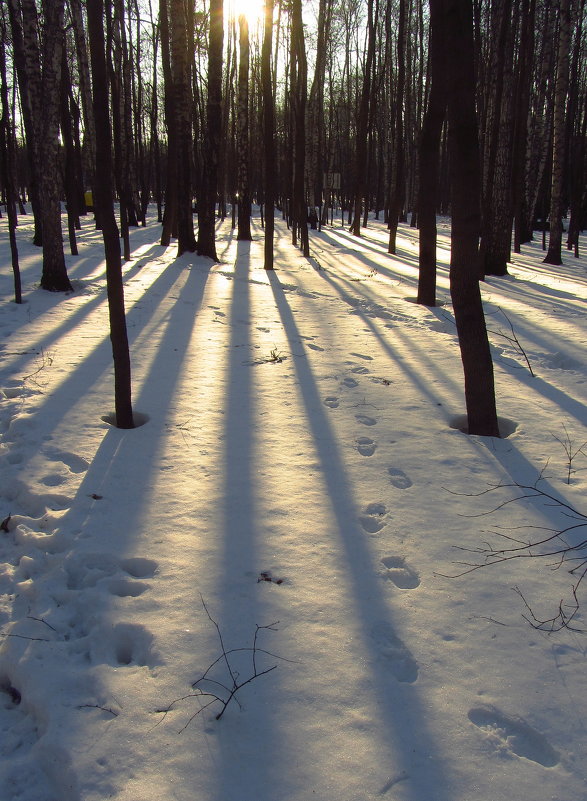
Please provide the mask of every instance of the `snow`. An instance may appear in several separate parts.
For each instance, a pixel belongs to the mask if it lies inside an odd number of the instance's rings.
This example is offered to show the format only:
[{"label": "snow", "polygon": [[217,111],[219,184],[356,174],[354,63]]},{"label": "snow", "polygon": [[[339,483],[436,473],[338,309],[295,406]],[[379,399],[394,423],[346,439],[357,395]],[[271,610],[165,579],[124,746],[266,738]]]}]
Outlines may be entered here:
[{"label": "snow", "polygon": [[[124,267],[137,428],[126,432],[109,425],[113,390],[101,235],[84,219],[79,256],[66,258],[75,293],[57,296],[38,289],[42,255],[30,244],[32,219],[21,217],[18,231],[25,304],[14,305],[5,216],[0,222],[0,517],[6,528],[0,536],[0,801],[367,801],[380,798],[398,801],[587,801],[585,634],[565,630],[551,634],[530,627],[518,587],[538,617],[553,616],[573,577],[540,559],[520,559],[455,578],[458,561],[475,558],[456,547],[477,548],[505,531],[527,538],[537,530],[518,526],[565,526],[562,510],[534,499],[502,504],[516,493],[497,484],[535,484],[585,513],[587,454],[576,454],[569,479],[564,441],[576,448],[587,440],[585,329],[587,259],[566,254],[563,268],[543,265],[539,243],[524,247],[505,278],[491,278],[481,286],[493,345],[502,440],[462,434],[463,382],[448,288],[449,226],[441,220],[438,308],[417,306],[417,232],[400,225],[397,257],[386,255],[387,231],[374,220],[359,240],[339,226],[312,233],[310,261],[293,248],[285,224],[277,221],[275,274],[262,270],[263,233],[256,218],[253,243],[237,242],[228,219],[218,227],[220,264],[158,245],[158,224],[131,231],[133,257]],[[225,708],[191,687],[206,674],[200,690],[228,697],[221,685],[244,684]],[[536,375],[513,340],[510,323]],[[584,628],[585,610],[573,622]]]}]

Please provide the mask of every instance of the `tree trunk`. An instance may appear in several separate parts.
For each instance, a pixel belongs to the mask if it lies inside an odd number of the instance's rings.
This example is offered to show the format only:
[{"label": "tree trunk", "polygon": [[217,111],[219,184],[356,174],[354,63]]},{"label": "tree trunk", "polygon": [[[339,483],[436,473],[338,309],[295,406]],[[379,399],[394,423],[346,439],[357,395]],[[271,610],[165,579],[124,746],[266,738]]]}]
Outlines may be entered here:
[{"label": "tree trunk", "polygon": [[569,65],[571,34],[571,5],[570,0],[559,0],[559,30],[557,60],[557,75],[555,87],[553,133],[553,154],[551,190],[549,248],[543,263],[555,265],[562,265],[562,259],[563,177],[564,179],[566,133],[565,118],[565,110],[569,78]]},{"label": "tree trunk", "polygon": [[105,250],[108,302],[109,306],[110,332],[113,353],[115,382],[115,410],[117,427],[126,429],[134,427],[131,397],[131,368],[125,315],[120,244],[113,205],[112,166],[111,146],[112,147],[109,113],[108,88],[103,21],[103,0],[87,0],[88,27],[92,68],[94,121],[95,121],[97,167],[96,174],[95,201],[99,209]]},{"label": "tree trunk", "polygon": [[162,67],[164,82],[165,106],[165,122],[167,129],[167,163],[165,201],[165,207],[160,245],[166,246],[170,244],[172,236],[177,233],[178,199],[178,141],[177,122],[175,114],[173,94],[173,79],[171,67],[170,35],[169,30],[169,12],[167,0],[159,0],[159,20],[161,32]]},{"label": "tree trunk", "polygon": [[479,286],[480,191],[481,187],[477,120],[476,116],[472,4],[471,0],[430,0],[431,11],[439,4],[445,17],[445,53],[448,87],[448,118],[450,134],[450,166],[452,217],[450,287],[465,379],[465,394],[469,434],[499,437],[495,399],[493,369]]},{"label": "tree trunk", "polygon": [[42,118],[40,129],[41,133],[41,210],[43,237],[43,264],[41,282],[41,287],[50,291],[74,291],[67,274],[63,248],[63,240],[61,224],[61,204],[60,200],[61,180],[59,160],[59,127],[61,60],[64,43],[63,15],[64,11],[64,0],[46,0],[43,4],[44,11],[41,108]]},{"label": "tree trunk", "polygon": [[239,59],[238,82],[237,117],[237,151],[238,173],[238,225],[237,240],[251,241],[251,202],[249,182],[250,149],[249,132],[249,31],[247,18],[242,15],[238,18],[239,30]]},{"label": "tree trunk", "polygon": [[269,270],[274,269],[274,219],[276,162],[274,132],[275,128],[275,116],[271,61],[274,5],[273,0],[265,0],[264,13],[264,30],[261,59],[261,73],[263,112],[264,173],[263,202],[265,234],[264,243],[264,269]]},{"label": "tree trunk", "polygon": [[21,110],[26,137],[29,174],[29,192],[35,223],[33,243],[37,246],[42,246],[42,226],[40,192],[41,157],[40,150],[41,134],[40,130],[41,114],[41,72],[36,8],[33,3],[14,0],[7,0],[13,43],[13,54],[18,80],[21,102]]},{"label": "tree trunk", "polygon": [[355,162],[354,203],[354,212],[352,226],[353,235],[360,236],[362,208],[365,196],[365,175],[366,167],[370,96],[371,98],[372,68],[375,50],[376,27],[375,22],[378,12],[379,4],[378,0],[367,0],[367,12],[368,16],[367,27],[368,31],[367,50],[365,60],[362,85],[357,123]]},{"label": "tree trunk", "polygon": [[429,48],[430,56],[431,87],[423,124],[420,145],[420,159],[418,209],[419,241],[419,276],[417,302],[431,307],[436,305],[436,241],[437,235],[436,216],[438,203],[440,151],[443,126],[446,114],[447,100],[446,75],[443,60],[445,34],[444,30],[445,16],[438,13],[436,7],[431,7],[431,15],[435,14],[431,26]]},{"label": "tree trunk", "polygon": [[218,171],[222,129],[222,71],[223,49],[223,0],[210,0],[210,27],[208,57],[208,93],[206,109],[206,124],[204,138],[204,148],[205,158],[203,169],[201,198],[198,203],[198,230],[197,253],[217,261],[215,229],[216,219],[215,215],[218,187]]},{"label": "tree trunk", "polygon": [[307,209],[304,184],[305,172],[305,154],[306,150],[305,133],[307,89],[307,68],[301,8],[301,0],[292,0],[291,21],[292,55],[291,71],[292,87],[291,98],[294,124],[293,139],[293,187],[292,198],[293,214],[292,225],[294,230],[299,234],[303,253],[305,257],[310,257],[307,221]]},{"label": "tree trunk", "polygon": [[6,67],[5,44],[7,40],[6,29],[3,19],[0,43],[0,83],[1,105],[0,132],[0,174],[5,193],[12,266],[14,279],[15,303],[22,304],[22,295],[18,251],[16,239],[17,216],[16,209],[16,185],[15,174],[16,156],[10,116]]},{"label": "tree trunk", "polygon": [[171,52],[173,83],[173,111],[175,115],[177,135],[177,184],[178,205],[177,209],[178,235],[178,257],[185,252],[196,252],[196,242],[193,225],[192,198],[192,164],[191,89],[191,79],[188,61],[187,20],[184,10],[183,0],[172,0],[171,11]]},{"label": "tree trunk", "polygon": [[403,113],[405,86],[406,30],[406,0],[400,0],[399,9],[397,54],[398,69],[395,102],[395,166],[388,223],[390,231],[388,250],[390,254],[396,254],[396,240],[397,230],[405,198],[405,164],[404,141],[404,124]]}]

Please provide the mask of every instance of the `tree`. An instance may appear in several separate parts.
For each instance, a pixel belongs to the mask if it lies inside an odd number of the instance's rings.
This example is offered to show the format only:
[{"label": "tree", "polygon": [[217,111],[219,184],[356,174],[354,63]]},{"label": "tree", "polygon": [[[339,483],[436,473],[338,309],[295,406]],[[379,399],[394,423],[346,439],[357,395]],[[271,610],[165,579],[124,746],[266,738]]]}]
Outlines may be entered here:
[{"label": "tree", "polygon": [[301,9],[301,0],[292,0],[291,13],[291,43],[290,72],[291,88],[290,99],[293,127],[292,135],[293,145],[292,217],[292,240],[295,246],[299,234],[303,253],[306,258],[310,255],[307,222],[307,210],[305,194],[305,154],[306,148],[305,133],[307,90],[307,67]]},{"label": "tree", "polygon": [[134,427],[132,407],[131,370],[124,304],[124,294],[122,278],[122,263],[118,229],[116,223],[113,204],[112,165],[112,139],[109,112],[108,85],[103,18],[104,11],[103,0],[87,0],[88,27],[91,55],[94,117],[96,140],[96,169],[95,201],[101,218],[106,261],[106,270],[111,340],[113,353],[115,384],[115,410],[117,427],[126,429]]},{"label": "tree", "polygon": [[177,183],[177,218],[178,256],[185,252],[196,252],[196,243],[193,226],[192,197],[192,137],[191,114],[192,103],[190,66],[188,62],[188,21],[184,8],[184,0],[171,0],[171,48],[173,103],[174,122],[177,138],[177,165],[176,169]]},{"label": "tree", "polygon": [[367,155],[367,145],[369,122],[369,111],[371,95],[372,71],[375,49],[376,32],[375,21],[378,12],[379,4],[378,0],[367,0],[367,12],[368,16],[367,23],[367,49],[364,68],[360,101],[357,120],[355,164],[354,205],[352,232],[355,236],[360,236],[362,206],[365,196],[365,178]]},{"label": "tree", "polygon": [[263,121],[264,167],[263,203],[265,231],[264,248],[264,269],[269,270],[274,269],[274,215],[275,193],[275,177],[276,163],[274,135],[275,131],[275,121],[274,98],[272,81],[271,60],[273,32],[273,21],[274,5],[273,0],[265,0],[264,11],[264,29],[261,59],[261,70]]},{"label": "tree", "polygon": [[549,247],[544,262],[549,264],[562,265],[562,228],[563,206],[563,186],[566,146],[565,110],[569,80],[569,65],[571,34],[571,0],[559,0],[559,26],[557,60],[557,67],[554,102],[553,143],[553,156],[551,186],[550,225]]},{"label": "tree", "polygon": [[6,67],[5,44],[7,40],[7,32],[3,14],[0,23],[0,82],[1,106],[0,129],[0,173],[5,190],[10,246],[14,279],[15,301],[18,304],[22,303],[21,283],[18,252],[15,232],[17,225],[16,202],[16,187],[15,172],[16,156],[10,116]]},{"label": "tree", "polygon": [[450,288],[464,372],[466,404],[469,434],[499,437],[495,399],[493,369],[479,286],[480,191],[481,185],[477,118],[475,104],[475,78],[472,0],[430,0],[431,26],[440,25],[444,35],[444,66],[446,71],[450,158],[451,201],[452,215]]},{"label": "tree", "polygon": [[41,164],[40,145],[41,135],[39,129],[41,117],[40,101],[41,95],[41,69],[38,36],[38,22],[35,7],[17,0],[7,0],[13,45],[13,53],[18,79],[22,118],[26,137],[29,175],[29,192],[35,221],[34,244],[42,247],[42,222],[41,218],[40,181]]},{"label": "tree", "polygon": [[167,130],[167,168],[166,175],[165,208],[160,245],[169,246],[172,236],[177,235],[178,200],[178,140],[177,121],[175,112],[169,26],[169,12],[167,0],[159,0],[159,22],[161,34],[162,67],[164,82],[164,90],[165,94],[164,109],[165,122]]},{"label": "tree", "polygon": [[436,216],[437,212],[441,137],[446,114],[447,102],[447,75],[444,67],[445,39],[444,25],[445,19],[444,15],[435,13],[430,32],[429,51],[431,79],[431,86],[423,123],[420,145],[420,162],[418,202],[419,242],[419,277],[417,302],[431,307],[436,305],[436,241],[437,235]]},{"label": "tree", "polygon": [[205,160],[203,166],[201,191],[198,200],[198,230],[197,253],[217,261],[215,237],[215,214],[218,186],[218,169],[222,130],[222,74],[223,52],[223,0],[210,0],[210,22],[208,56],[208,94],[206,108],[206,123],[204,135]]},{"label": "tree", "polygon": [[397,62],[398,66],[397,85],[395,96],[395,115],[394,124],[395,132],[394,136],[395,142],[395,167],[393,184],[391,190],[391,198],[388,223],[390,231],[388,250],[390,254],[396,254],[396,238],[399,221],[402,213],[405,196],[405,166],[404,143],[404,123],[403,119],[404,109],[406,41],[406,0],[400,0],[399,7],[399,16],[397,50]]},{"label": "tree", "polygon": [[250,148],[249,133],[249,30],[246,16],[240,15],[238,20],[239,30],[239,59],[237,113],[237,150],[238,172],[238,227],[237,240],[252,240],[251,231],[251,203],[249,179]]}]

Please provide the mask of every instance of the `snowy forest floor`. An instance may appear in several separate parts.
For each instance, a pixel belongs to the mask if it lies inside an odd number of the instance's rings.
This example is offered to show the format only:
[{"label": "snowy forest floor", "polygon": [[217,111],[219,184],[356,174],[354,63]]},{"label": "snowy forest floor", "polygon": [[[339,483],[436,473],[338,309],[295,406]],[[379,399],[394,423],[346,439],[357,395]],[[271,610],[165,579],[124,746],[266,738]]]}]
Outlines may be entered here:
[{"label": "snowy forest floor", "polygon": [[[449,222],[440,220],[438,307],[417,306],[417,231],[400,226],[397,256],[386,255],[387,231],[373,220],[359,240],[336,223],[311,235],[311,260],[292,247],[286,225],[278,220],[274,273],[264,272],[262,231],[256,218],[253,243],[238,242],[228,220],[218,226],[219,263],[159,246],[159,225],[131,231],[132,260],[123,265],[138,428],[125,432],[108,425],[113,392],[102,240],[88,217],[79,236],[80,256],[66,258],[75,293],[64,296],[40,291],[41,253],[31,245],[32,219],[22,217],[18,231],[25,304],[14,305],[6,218],[0,220],[0,781],[0,801],[411,801],[587,801],[587,636],[569,630],[548,634],[531,627],[520,591],[538,617],[549,618],[570,595],[569,565],[553,570],[552,560],[520,559],[455,578],[459,561],[478,558],[459,549],[500,543],[500,531],[526,540],[570,524],[562,509],[537,498],[505,503],[519,493],[501,484],[535,485],[586,514],[587,449],[577,453],[568,474],[566,449],[577,450],[587,439],[586,327],[587,258],[564,253],[564,267],[543,266],[539,242],[523,248],[505,278],[492,278],[481,285],[494,356],[502,439],[470,437],[460,431],[464,412],[462,373],[448,287]],[[191,686],[213,665],[200,689],[227,699],[235,685],[244,684],[225,708]],[[511,339],[510,321],[535,374]],[[585,608],[573,622],[585,628]],[[568,536],[585,540],[585,527]]]}]

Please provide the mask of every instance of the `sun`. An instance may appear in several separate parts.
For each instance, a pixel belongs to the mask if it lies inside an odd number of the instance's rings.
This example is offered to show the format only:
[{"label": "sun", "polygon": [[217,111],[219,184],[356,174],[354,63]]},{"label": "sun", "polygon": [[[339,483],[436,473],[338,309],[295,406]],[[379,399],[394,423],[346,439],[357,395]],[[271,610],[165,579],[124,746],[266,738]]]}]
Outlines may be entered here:
[{"label": "sun", "polygon": [[249,26],[255,24],[263,18],[264,12],[264,0],[229,0],[228,6],[230,15],[237,20],[239,16],[244,15],[247,19]]}]

